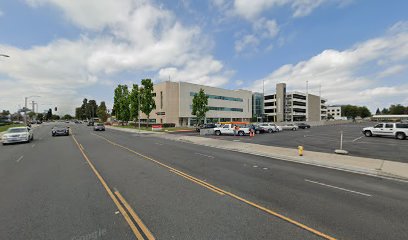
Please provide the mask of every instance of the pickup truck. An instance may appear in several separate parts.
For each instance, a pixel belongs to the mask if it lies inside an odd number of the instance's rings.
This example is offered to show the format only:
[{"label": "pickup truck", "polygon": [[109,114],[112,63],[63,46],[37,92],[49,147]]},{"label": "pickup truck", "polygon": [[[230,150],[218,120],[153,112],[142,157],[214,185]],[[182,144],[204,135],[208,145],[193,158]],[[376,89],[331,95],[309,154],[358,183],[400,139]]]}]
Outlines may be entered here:
[{"label": "pickup truck", "polygon": [[392,136],[400,140],[404,140],[408,135],[408,123],[379,123],[373,127],[369,127],[363,128],[362,132],[366,137],[377,136]]},{"label": "pickup truck", "polygon": [[[233,124],[225,124],[219,127],[215,128],[214,129],[214,134],[218,136],[223,134],[226,135],[233,135],[234,133],[234,129],[235,125]],[[243,136],[250,133],[249,127],[247,126],[239,126],[239,128],[236,134],[240,135],[238,136]]]}]

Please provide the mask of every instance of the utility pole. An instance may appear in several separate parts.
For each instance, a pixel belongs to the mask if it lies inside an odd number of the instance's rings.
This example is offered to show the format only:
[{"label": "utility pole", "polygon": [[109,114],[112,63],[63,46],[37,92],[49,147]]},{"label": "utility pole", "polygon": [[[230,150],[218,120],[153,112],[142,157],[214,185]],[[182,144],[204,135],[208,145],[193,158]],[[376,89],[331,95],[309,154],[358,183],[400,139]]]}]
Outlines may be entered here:
[{"label": "utility pole", "polygon": [[32,100],[32,110],[35,114],[35,107],[34,109],[35,104],[34,100],[33,102]]},{"label": "utility pole", "polygon": [[139,135],[141,130],[140,127],[141,127],[140,124],[140,102],[141,92],[139,87],[138,96],[138,121]]}]

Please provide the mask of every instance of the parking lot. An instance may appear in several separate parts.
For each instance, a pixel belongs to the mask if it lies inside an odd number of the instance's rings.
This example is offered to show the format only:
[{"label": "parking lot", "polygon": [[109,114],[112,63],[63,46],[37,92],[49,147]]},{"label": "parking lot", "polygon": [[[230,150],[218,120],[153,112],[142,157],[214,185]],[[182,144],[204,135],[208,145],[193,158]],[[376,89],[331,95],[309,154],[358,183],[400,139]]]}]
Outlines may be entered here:
[{"label": "parking lot", "polygon": [[[372,126],[376,123],[367,123],[346,124],[338,125],[313,127],[309,129],[300,129],[297,131],[291,131],[289,130],[277,133],[269,134],[259,134],[254,137],[245,136],[241,137],[237,136],[218,136],[212,135],[203,137],[219,139],[231,141],[247,142],[264,145],[284,147],[295,148],[302,145],[306,151],[313,151],[333,153],[335,149],[339,149],[340,145],[340,132],[343,131],[343,148],[349,152],[349,155],[397,161],[402,162],[408,162],[408,140],[398,140],[394,138],[382,137],[364,137],[361,131],[363,127]],[[196,132],[183,133],[184,134],[199,136]]]}]

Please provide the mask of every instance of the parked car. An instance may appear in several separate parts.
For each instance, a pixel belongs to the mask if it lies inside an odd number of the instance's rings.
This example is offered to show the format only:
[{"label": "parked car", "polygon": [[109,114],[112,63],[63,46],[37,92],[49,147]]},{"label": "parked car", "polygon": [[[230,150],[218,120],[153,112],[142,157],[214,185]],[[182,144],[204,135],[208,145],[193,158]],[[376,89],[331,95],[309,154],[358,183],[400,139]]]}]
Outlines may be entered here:
[{"label": "parked car", "polygon": [[286,124],[281,126],[283,130],[291,130],[295,131],[298,130],[298,126],[294,124],[290,123]]},{"label": "parked car", "polygon": [[4,145],[12,143],[23,142],[27,142],[27,143],[33,140],[34,138],[33,132],[32,132],[31,128],[27,127],[11,127],[13,128],[9,128],[6,133],[3,134],[2,139],[2,144]]},{"label": "parked car", "polygon": [[263,128],[267,130],[266,131],[270,133],[277,132],[282,130],[281,127],[280,127],[273,123],[262,123],[258,124]]},{"label": "parked car", "polygon": [[297,123],[299,124],[295,124],[299,127],[297,128],[306,129],[310,128],[312,127],[308,124],[304,123]]},{"label": "parked car", "polygon": [[38,124],[42,124],[42,121],[41,120],[37,120],[36,123]]},{"label": "parked car", "polygon": [[105,127],[103,123],[97,123],[94,127],[94,131],[105,131]]},{"label": "parked car", "polygon": [[249,125],[249,129],[253,129],[255,133],[255,134],[266,133],[268,132],[268,130],[260,125],[258,124],[251,124],[253,125]]},{"label": "parked car", "polygon": [[200,132],[200,129],[210,129],[218,127],[214,124],[212,123],[208,123],[206,124],[202,124],[197,126],[196,129],[197,132]]},{"label": "parked car", "polygon": [[55,136],[69,136],[69,127],[65,126],[54,126],[52,129],[52,134],[53,138]]},{"label": "parked car", "polygon": [[396,138],[402,140],[406,139],[408,135],[408,123],[379,123],[373,127],[369,127],[363,128],[362,132],[366,137],[377,136],[391,136]]},{"label": "parked car", "polygon": [[215,135],[219,136],[220,135],[234,135],[235,133],[240,136],[245,136],[243,135],[249,134],[249,127],[245,125],[238,125],[238,129],[235,129],[235,124],[226,124],[222,125],[220,127],[214,128],[214,131]]},{"label": "parked car", "polygon": [[88,121],[87,126],[94,126],[94,122],[89,122]]}]

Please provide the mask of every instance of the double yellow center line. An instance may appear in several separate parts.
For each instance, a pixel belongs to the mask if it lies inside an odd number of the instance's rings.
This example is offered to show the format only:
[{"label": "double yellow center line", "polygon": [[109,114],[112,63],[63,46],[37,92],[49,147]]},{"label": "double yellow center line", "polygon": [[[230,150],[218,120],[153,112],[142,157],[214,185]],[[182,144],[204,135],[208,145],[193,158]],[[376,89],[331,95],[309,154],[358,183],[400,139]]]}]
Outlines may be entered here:
[{"label": "double yellow center line", "polygon": [[152,158],[137,152],[129,148],[114,142],[104,137],[97,134],[91,133],[98,137],[103,139],[109,143],[115,146],[119,147],[135,154],[141,157],[151,161],[165,168],[169,169],[169,171],[181,176],[206,188],[221,195],[227,195],[233,198],[249,205],[267,213],[285,221],[314,234],[325,239],[332,240],[336,240],[336,238],[326,234],[299,222],[267,208],[257,204],[244,198],[222,189],[217,187],[202,180],[194,177]]},{"label": "double yellow center line", "polygon": [[77,146],[80,151],[94,173],[97,177],[116,206],[130,227],[132,231],[138,240],[156,240],[152,234],[145,225],[140,218],[132,208],[121,194],[115,189],[114,194],[103,178],[94,166],[93,164],[85,153],[81,144],[77,140],[73,134],[71,135]]}]

